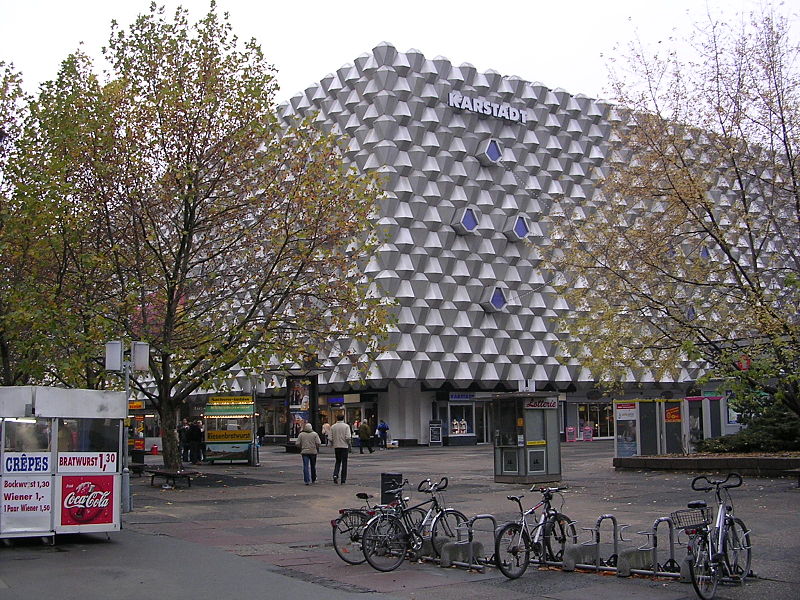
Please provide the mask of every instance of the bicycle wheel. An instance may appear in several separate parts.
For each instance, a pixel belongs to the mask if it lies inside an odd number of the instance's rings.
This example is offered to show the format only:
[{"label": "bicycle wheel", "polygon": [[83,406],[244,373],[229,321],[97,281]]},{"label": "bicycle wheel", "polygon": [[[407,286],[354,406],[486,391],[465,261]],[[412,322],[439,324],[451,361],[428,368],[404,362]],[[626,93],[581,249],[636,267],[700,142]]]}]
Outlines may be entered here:
[{"label": "bicycle wheel", "polygon": [[377,570],[387,572],[395,569],[403,562],[407,548],[407,535],[402,521],[393,515],[378,515],[366,524],[362,538],[362,546],[364,555],[368,563]]},{"label": "bicycle wheel", "polygon": [[577,534],[575,526],[571,519],[562,513],[558,513],[546,522],[544,526],[544,544],[545,548],[544,557],[546,561],[555,562],[563,562],[564,547],[568,544],[577,544]]},{"label": "bicycle wheel", "polygon": [[431,539],[434,555],[439,557],[441,548],[446,542],[458,540],[458,527],[467,521],[466,515],[457,510],[448,508],[437,515],[434,519],[431,528]]},{"label": "bicycle wheel", "polygon": [[711,600],[714,596],[718,582],[719,576],[719,570],[716,564],[711,561],[712,550],[709,547],[709,540],[701,537],[693,545],[691,560],[690,578],[693,586],[699,598],[703,600]]},{"label": "bicycle wheel", "polygon": [[347,511],[332,523],[332,530],[333,545],[337,554],[341,559],[350,564],[362,564],[366,559],[362,550],[362,541],[363,529],[369,519],[368,515],[362,511]]},{"label": "bicycle wheel", "polygon": [[725,558],[725,563],[729,574],[732,579],[741,582],[747,577],[750,572],[751,556],[751,544],[748,530],[742,520],[734,517],[728,521],[728,530],[725,538],[723,551]]},{"label": "bicycle wheel", "polygon": [[515,579],[524,574],[530,561],[531,549],[531,544],[528,532],[518,523],[508,523],[500,529],[495,539],[495,561],[496,565],[503,575],[510,579]]}]

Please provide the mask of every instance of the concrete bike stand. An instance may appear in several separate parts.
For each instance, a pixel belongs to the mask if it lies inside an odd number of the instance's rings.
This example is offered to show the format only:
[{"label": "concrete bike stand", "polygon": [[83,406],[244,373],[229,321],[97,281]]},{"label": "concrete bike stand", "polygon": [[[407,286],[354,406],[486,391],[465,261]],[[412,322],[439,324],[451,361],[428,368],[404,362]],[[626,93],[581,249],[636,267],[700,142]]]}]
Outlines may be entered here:
[{"label": "concrete bike stand", "polygon": [[[573,571],[577,568],[598,570],[613,570],[619,553],[618,541],[627,541],[622,538],[622,532],[628,525],[619,526],[616,518],[612,513],[599,516],[593,528],[581,528],[592,534],[592,540],[578,544],[568,544],[564,550],[562,570]],[[613,554],[604,561],[601,556],[601,526],[604,520],[611,520],[612,526]]]},{"label": "concrete bike stand", "polygon": [[[592,533],[592,540],[577,544],[569,544],[565,546],[562,562],[531,560],[531,565],[560,567],[564,571],[584,570],[612,572],[621,577],[627,577],[633,574],[657,577],[672,577],[689,582],[688,562],[684,559],[679,564],[675,558],[675,547],[684,545],[676,540],[675,527],[670,517],[661,517],[655,520],[650,531],[637,532],[648,537],[644,545],[634,548],[620,549],[619,542],[631,541],[623,538],[623,532],[630,525],[619,525],[614,514],[604,514],[597,518],[594,527],[581,529]],[[431,541],[439,551],[439,560],[433,557],[433,552],[421,559],[437,563],[443,567],[457,566],[482,572],[486,566],[494,567],[494,556],[486,557],[483,544],[474,540],[474,523],[479,520],[491,520],[496,535],[498,528],[497,519],[492,515],[482,514],[474,517],[458,527],[458,538],[455,542],[447,540],[439,547],[440,539]],[[667,548],[669,557],[663,566],[658,564],[659,542],[659,525],[667,522],[668,532]],[[601,555],[602,542],[602,525],[606,520],[611,522],[611,542],[614,552],[604,559]]]},{"label": "concrete bike stand", "polygon": [[[491,558],[485,558],[485,550],[482,543],[474,540],[474,523],[479,520],[490,520],[493,525],[493,530],[496,534],[498,528],[496,518],[489,514],[482,514],[474,517],[457,528],[458,539],[454,542],[448,542],[443,545],[440,552],[440,567],[458,566],[482,572],[487,565],[493,566]],[[462,539],[462,533],[466,533],[466,539]]]}]

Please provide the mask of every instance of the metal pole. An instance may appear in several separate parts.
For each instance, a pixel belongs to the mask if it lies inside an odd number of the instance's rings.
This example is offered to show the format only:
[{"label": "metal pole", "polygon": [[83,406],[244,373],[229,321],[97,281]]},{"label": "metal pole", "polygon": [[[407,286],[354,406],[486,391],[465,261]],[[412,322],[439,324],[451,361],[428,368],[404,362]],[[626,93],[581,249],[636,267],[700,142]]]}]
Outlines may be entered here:
[{"label": "metal pole", "polygon": [[[121,493],[121,509],[123,513],[132,511],[132,496],[130,488],[130,473],[128,465],[128,428],[123,420],[122,468]],[[129,399],[130,393],[130,373],[131,361],[123,361],[123,366],[125,378],[125,390],[126,414],[128,414]]]}]

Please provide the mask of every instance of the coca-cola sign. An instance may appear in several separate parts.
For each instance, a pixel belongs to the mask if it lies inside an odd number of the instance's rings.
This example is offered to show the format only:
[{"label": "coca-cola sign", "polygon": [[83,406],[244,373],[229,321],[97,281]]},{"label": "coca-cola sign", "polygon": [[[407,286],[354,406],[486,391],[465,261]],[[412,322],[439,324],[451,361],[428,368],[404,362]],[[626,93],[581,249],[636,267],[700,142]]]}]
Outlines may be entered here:
[{"label": "coca-cola sign", "polygon": [[89,525],[114,523],[114,476],[106,475],[85,475],[83,476],[62,476],[61,481],[61,526],[80,525]]}]

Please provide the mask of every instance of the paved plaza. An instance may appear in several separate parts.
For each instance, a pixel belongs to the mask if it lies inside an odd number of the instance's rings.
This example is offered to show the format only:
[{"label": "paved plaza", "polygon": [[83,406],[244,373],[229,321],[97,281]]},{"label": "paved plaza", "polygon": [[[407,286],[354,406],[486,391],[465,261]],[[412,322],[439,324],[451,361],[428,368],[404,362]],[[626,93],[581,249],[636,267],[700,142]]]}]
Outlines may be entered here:
[{"label": "paved plaza", "polygon": [[[381,473],[400,473],[415,486],[422,478],[448,475],[447,503],[468,515],[490,513],[502,522],[515,514],[506,495],[524,493],[532,503],[539,494],[527,492],[527,486],[493,483],[492,447],[400,448],[350,455],[350,473],[346,486],[332,483],[333,451],[325,447],[318,461],[319,482],[309,487],[303,484],[300,457],[274,447],[261,448],[259,468],[242,465],[204,466],[191,488],[150,487],[150,477],[132,478],[134,510],[123,517],[123,531],[109,535],[60,536],[52,547],[35,540],[17,541],[0,549],[0,598],[119,599],[154,597],[200,600],[222,598],[376,598],[462,600],[487,598],[569,600],[581,598],[675,600],[695,597],[691,585],[671,579],[619,578],[613,575],[530,568],[522,578],[511,582],[492,568],[482,573],[424,563],[404,563],[392,573],[379,573],[366,564],[351,566],[340,561],[330,545],[330,520],[337,516],[339,507],[358,505],[354,493],[364,490],[379,495]],[[657,471],[615,471],[612,466],[613,445],[608,441],[562,444],[563,485],[568,485],[562,509],[582,527],[592,527],[600,514],[611,514],[628,527],[621,548],[646,544],[646,538],[635,532],[652,528],[654,520],[703,495],[688,489],[693,474]],[[717,598],[734,600],[796,600],[800,595],[800,572],[796,564],[800,548],[800,492],[795,479],[747,477],[742,488],[734,490],[735,511],[752,529],[754,580],[743,586],[721,586]],[[491,540],[490,526],[483,525],[477,533],[478,541]],[[161,457],[147,456],[148,462],[161,462]],[[685,555],[685,549],[677,549],[677,559]],[[413,500],[423,495],[412,490]]]}]

